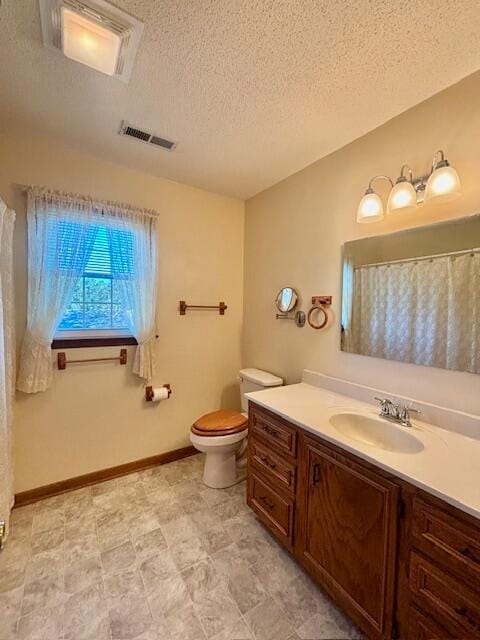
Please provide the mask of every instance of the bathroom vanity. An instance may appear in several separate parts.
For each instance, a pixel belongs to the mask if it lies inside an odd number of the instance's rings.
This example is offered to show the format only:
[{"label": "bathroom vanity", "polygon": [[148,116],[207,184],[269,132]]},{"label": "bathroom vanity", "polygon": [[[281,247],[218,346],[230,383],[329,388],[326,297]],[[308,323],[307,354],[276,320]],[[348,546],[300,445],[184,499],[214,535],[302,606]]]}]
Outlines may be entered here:
[{"label": "bathroom vanity", "polygon": [[[445,430],[439,437],[434,428],[403,429],[377,418],[372,407],[343,396],[302,384],[250,395],[249,407],[248,504],[269,530],[369,638],[407,638],[413,640],[460,638],[480,638],[480,466],[475,466],[471,446],[480,452],[480,442],[454,433],[449,443]],[[332,426],[332,418],[339,415],[356,427],[355,414],[386,431],[385,442],[370,433],[365,442],[345,435]],[[471,447],[463,461],[449,465],[445,462],[463,448]],[[459,486],[451,495],[447,493],[448,478],[442,480],[442,466],[444,474],[461,474],[449,480]],[[388,433],[393,433],[389,449]],[[448,451],[451,444],[458,451]]]}]

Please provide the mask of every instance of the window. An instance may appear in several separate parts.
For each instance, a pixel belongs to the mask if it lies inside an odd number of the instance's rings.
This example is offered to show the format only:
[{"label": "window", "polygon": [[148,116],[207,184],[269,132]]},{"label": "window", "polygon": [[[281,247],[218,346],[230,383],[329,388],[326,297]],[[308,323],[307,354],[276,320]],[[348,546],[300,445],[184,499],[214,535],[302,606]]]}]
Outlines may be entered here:
[{"label": "window", "polygon": [[[82,275],[76,282],[72,296],[56,332],[54,346],[84,346],[86,340],[112,344],[112,338],[116,344],[136,343],[128,327],[126,304],[121,279],[132,271],[133,263],[133,246],[132,235],[129,231],[110,229],[100,226],[93,225],[89,228],[83,251],[79,253],[78,259],[86,262]],[[77,234],[77,224],[64,222],[60,224],[62,234],[74,238]],[[53,268],[65,268],[66,256],[62,256],[61,251],[52,256]],[[63,242],[61,246],[73,246],[76,244]]]}]

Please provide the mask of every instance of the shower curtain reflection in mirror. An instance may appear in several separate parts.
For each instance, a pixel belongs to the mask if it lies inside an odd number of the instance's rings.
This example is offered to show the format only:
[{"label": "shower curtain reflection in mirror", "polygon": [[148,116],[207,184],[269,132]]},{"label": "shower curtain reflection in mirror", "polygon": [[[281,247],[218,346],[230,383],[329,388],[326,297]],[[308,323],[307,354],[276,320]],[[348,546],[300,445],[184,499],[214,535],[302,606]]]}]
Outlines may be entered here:
[{"label": "shower curtain reflection in mirror", "polygon": [[[344,252],[342,314],[342,349],[347,352],[423,365],[476,373],[480,373],[480,226],[477,217],[468,218],[464,228],[459,222],[439,225],[347,243]],[[460,248],[464,243],[470,243],[470,248]],[[391,253],[396,259],[384,260]],[[452,250],[432,253],[437,249],[443,250],[448,248]]]}]

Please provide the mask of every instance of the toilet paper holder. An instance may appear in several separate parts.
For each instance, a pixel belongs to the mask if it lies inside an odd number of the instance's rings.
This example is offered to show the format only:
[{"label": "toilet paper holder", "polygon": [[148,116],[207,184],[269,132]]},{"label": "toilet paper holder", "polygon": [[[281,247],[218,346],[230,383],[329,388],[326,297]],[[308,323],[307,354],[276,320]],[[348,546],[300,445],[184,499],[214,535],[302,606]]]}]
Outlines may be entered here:
[{"label": "toilet paper holder", "polygon": [[[146,386],[145,389],[145,398],[147,402],[152,402],[154,398],[154,395],[153,386]],[[168,384],[161,385],[168,390],[168,397],[169,399],[172,393],[171,386],[172,385]]]}]

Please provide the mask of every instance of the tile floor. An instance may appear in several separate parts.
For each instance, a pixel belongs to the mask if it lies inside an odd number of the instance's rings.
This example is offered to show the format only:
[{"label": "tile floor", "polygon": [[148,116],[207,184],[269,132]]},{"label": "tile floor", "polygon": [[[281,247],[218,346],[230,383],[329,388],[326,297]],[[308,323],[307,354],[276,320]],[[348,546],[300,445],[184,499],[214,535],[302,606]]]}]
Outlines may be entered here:
[{"label": "tile floor", "polygon": [[260,524],[246,505],[244,483],[226,490],[210,490],[201,483],[202,455],[85,488],[14,510],[11,533],[6,548],[0,555],[0,640],[294,640],[343,639],[357,637],[358,633]]}]

